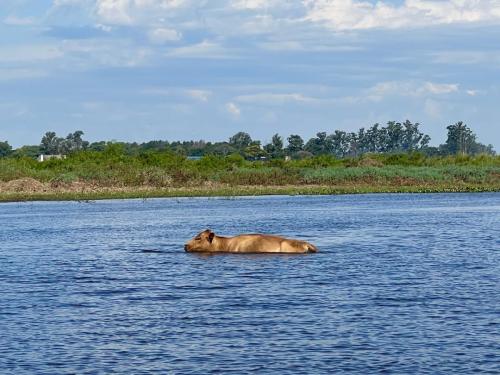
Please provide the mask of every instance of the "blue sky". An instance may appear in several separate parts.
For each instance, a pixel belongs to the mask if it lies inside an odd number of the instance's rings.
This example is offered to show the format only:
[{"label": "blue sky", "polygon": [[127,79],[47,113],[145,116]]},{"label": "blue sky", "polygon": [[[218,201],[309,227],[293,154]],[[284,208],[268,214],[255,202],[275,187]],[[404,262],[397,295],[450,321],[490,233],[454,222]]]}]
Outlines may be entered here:
[{"label": "blue sky", "polygon": [[397,1],[311,0],[0,0],[0,140],[7,140],[14,146],[38,143],[45,131],[54,130],[61,136],[78,129],[84,130],[87,140],[145,141],[154,139],[181,140],[195,139],[222,140],[242,130],[265,142],[276,132],[285,137],[294,132],[308,139],[318,131],[353,130],[391,120],[420,122],[435,144],[444,143],[447,125],[463,120],[476,132],[480,141],[500,148],[500,3],[496,0],[415,0]]}]

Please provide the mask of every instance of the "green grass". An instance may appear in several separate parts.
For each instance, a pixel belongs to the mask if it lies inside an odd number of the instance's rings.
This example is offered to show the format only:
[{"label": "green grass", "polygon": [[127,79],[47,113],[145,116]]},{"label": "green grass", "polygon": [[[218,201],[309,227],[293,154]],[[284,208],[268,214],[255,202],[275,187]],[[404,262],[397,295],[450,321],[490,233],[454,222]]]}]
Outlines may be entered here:
[{"label": "green grass", "polygon": [[[166,152],[154,152],[131,156],[112,148],[103,152],[84,152],[73,155],[64,160],[51,160],[41,163],[28,158],[0,158],[0,201],[35,199],[81,199],[136,198],[159,196],[224,196],[278,194],[323,194],[392,192],[500,191],[500,156],[486,156],[427,157],[421,154],[367,155],[359,158],[341,159],[325,156],[286,162],[282,160],[250,162],[237,155],[226,157],[207,156],[197,161],[192,161],[178,155]],[[43,184],[45,192],[37,191],[9,191],[7,181],[31,178]],[[84,188],[92,185],[92,189]]]},{"label": "green grass", "polygon": [[453,193],[476,192],[492,192],[499,191],[498,186],[476,186],[472,185],[460,186],[439,185],[435,186],[360,186],[356,187],[350,186],[288,186],[284,187],[270,186],[255,186],[223,187],[211,189],[192,188],[176,189],[156,189],[145,191],[136,190],[89,192],[28,193],[7,193],[0,194],[0,202],[47,201],[62,201],[66,200],[81,201],[87,201],[109,199],[143,199],[169,197],[227,197],[273,195],[327,195],[381,193]]},{"label": "green grass", "polygon": [[498,177],[494,174],[500,172],[500,167],[494,167],[460,166],[455,165],[436,167],[394,166],[391,165],[382,167],[361,167],[339,168],[328,168],[304,171],[304,182],[312,184],[325,183],[339,183],[343,181],[372,181],[376,183],[405,180],[418,183],[425,182],[458,181],[478,183],[491,183],[498,182]]}]

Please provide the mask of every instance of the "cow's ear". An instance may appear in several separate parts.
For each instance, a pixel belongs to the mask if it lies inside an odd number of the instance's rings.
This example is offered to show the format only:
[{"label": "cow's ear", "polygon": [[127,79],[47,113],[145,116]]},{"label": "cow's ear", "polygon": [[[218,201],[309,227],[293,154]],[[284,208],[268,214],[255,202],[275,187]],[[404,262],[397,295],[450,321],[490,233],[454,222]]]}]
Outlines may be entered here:
[{"label": "cow's ear", "polygon": [[215,235],[213,232],[210,232],[208,236],[208,239],[211,244],[213,240]]}]

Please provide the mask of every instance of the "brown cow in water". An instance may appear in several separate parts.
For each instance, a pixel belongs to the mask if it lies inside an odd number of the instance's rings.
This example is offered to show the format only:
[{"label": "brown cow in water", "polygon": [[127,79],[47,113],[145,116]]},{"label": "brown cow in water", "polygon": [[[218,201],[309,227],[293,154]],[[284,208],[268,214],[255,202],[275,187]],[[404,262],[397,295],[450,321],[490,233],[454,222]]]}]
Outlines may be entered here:
[{"label": "brown cow in water", "polygon": [[272,235],[256,234],[245,234],[233,237],[223,237],[215,235],[211,230],[207,229],[185,244],[184,249],[188,252],[196,252],[215,253],[219,252],[232,253],[306,253],[317,252],[318,250],[315,246],[307,242],[298,240],[290,239]]}]

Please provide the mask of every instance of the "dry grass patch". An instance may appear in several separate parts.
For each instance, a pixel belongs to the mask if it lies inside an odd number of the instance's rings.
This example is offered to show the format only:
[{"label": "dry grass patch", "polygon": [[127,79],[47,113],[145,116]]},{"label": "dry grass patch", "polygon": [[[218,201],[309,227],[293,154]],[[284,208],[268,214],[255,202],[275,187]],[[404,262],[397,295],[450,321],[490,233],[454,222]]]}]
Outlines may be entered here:
[{"label": "dry grass patch", "polygon": [[16,192],[29,193],[44,192],[50,190],[49,185],[32,178],[27,177],[25,178],[16,179],[6,182],[0,183],[0,192]]}]

